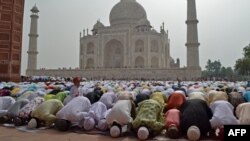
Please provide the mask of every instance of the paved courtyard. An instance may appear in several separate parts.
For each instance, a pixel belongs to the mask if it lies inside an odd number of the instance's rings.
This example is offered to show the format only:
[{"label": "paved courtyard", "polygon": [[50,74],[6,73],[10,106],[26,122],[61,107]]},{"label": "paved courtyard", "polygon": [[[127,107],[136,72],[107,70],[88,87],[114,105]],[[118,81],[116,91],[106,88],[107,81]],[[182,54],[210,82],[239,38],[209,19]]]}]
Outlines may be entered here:
[{"label": "paved courtyard", "polygon": [[[35,133],[21,131],[14,128],[12,128],[0,126],[0,140],[3,141],[84,141],[82,140],[91,141],[138,141],[138,139],[134,137],[130,136],[123,137],[117,138],[112,138],[109,136],[101,135],[95,134],[97,135],[81,134],[70,132],[60,132],[56,130],[52,129],[38,130],[40,131],[34,132]],[[167,138],[159,137],[157,138],[151,139],[149,140],[168,141],[185,141],[187,140],[182,138],[176,140]],[[206,141],[213,141],[211,140],[203,140]]]}]

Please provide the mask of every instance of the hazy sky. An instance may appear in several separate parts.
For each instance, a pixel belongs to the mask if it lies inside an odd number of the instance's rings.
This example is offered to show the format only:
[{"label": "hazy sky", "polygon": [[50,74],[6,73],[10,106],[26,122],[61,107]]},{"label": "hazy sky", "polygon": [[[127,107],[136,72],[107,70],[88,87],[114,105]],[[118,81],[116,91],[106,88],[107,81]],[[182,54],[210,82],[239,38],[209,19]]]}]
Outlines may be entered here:
[{"label": "hazy sky", "polygon": [[[91,29],[99,18],[105,26],[110,25],[109,20],[109,15],[113,6],[121,0],[26,0],[25,4],[23,41],[22,56],[22,74],[24,74],[27,67],[28,36],[30,28],[30,9],[34,6],[35,2],[40,11],[39,16],[38,32],[39,36],[38,41],[38,68],[49,68],[70,67],[74,68],[79,66],[79,32],[87,28]],[[200,47],[200,64],[203,70],[208,59],[216,60],[220,60],[223,66],[228,67],[233,67],[237,59],[242,57],[242,49],[250,43],[250,0],[196,0],[197,12],[197,17],[199,21],[198,28]],[[186,41],[186,30],[187,0],[137,0],[146,10],[148,19],[158,32],[163,21],[169,31],[171,43],[170,49],[173,59],[180,58],[182,67],[186,65],[186,49],[185,45]]]}]

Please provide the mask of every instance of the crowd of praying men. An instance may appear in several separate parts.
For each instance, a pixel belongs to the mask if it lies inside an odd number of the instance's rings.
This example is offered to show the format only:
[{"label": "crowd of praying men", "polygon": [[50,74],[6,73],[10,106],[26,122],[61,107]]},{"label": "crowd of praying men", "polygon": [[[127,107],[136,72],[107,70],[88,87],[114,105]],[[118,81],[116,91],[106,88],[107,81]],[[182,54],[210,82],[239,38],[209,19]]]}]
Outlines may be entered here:
[{"label": "crowd of praying men", "polygon": [[7,123],[12,124],[17,127],[24,126],[31,130],[41,127],[46,127],[65,132],[73,128],[88,132],[95,130],[106,132],[112,137],[116,138],[121,136],[125,133],[130,133],[141,140],[146,140],[159,135],[164,135],[169,138],[176,139],[184,137],[192,141],[199,140],[203,138],[214,138],[223,140],[224,125],[231,124],[237,125],[240,124],[250,125],[250,83],[245,81],[239,82],[217,81],[187,81],[183,82],[177,81],[116,81],[112,80],[94,81],[81,80],[80,78],[76,77],[71,81],[24,82],[19,83],[7,82],[0,82],[0,123],[3,124]]}]

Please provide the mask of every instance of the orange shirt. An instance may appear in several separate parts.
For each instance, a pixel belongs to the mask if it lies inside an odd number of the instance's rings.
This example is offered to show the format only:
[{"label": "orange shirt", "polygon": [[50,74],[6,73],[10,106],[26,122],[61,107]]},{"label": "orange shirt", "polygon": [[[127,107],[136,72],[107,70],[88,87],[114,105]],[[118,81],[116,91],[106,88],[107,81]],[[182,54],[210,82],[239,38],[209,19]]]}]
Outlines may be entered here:
[{"label": "orange shirt", "polygon": [[167,110],[173,109],[174,108],[179,109],[181,106],[186,100],[184,95],[179,93],[173,93],[173,94],[169,96],[167,103]]}]

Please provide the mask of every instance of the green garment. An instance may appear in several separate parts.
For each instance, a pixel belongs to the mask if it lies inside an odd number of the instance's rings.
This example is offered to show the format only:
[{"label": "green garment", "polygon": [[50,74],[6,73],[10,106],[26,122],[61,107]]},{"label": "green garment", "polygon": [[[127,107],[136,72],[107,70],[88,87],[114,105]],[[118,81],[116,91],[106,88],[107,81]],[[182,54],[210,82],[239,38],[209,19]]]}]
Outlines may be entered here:
[{"label": "green garment", "polygon": [[157,134],[161,133],[162,129],[164,128],[164,124],[163,109],[164,105],[162,105],[156,101],[152,99],[148,99],[150,100],[146,100],[138,104],[137,115],[135,119],[132,123],[133,128],[137,129],[141,127],[142,126],[144,126],[152,130],[153,132],[153,134]]},{"label": "green garment", "polygon": [[62,103],[68,94],[65,92],[60,92],[55,95],[53,94],[48,94],[44,96],[44,98],[46,101],[50,99],[57,99],[61,101]]},{"label": "green garment", "polygon": [[58,111],[63,107],[63,105],[61,101],[56,99],[51,99],[49,100],[48,100],[44,102],[31,113],[31,117],[34,117],[40,120],[45,122],[45,126],[49,127],[55,122],[56,118],[56,116],[55,116]]},{"label": "green garment", "polygon": [[60,92],[56,94],[55,99],[57,99],[61,101],[62,102],[63,102],[67,95],[67,93],[65,92]]},{"label": "green garment", "polygon": [[150,97],[150,99],[156,100],[158,102],[163,105],[166,103],[167,99],[167,97],[161,92],[154,92]]},{"label": "green garment", "polygon": [[48,94],[43,97],[45,100],[46,101],[52,99],[57,99],[55,97],[57,96],[53,94]]}]

